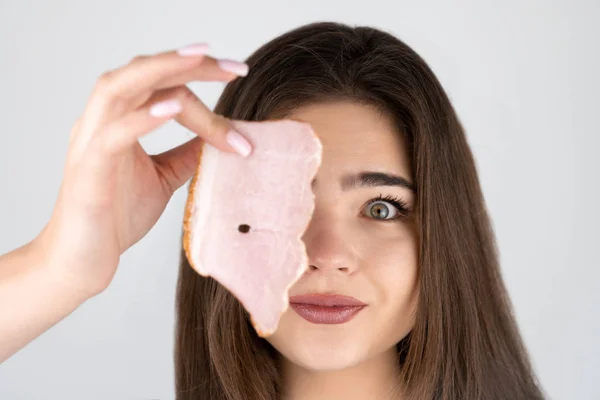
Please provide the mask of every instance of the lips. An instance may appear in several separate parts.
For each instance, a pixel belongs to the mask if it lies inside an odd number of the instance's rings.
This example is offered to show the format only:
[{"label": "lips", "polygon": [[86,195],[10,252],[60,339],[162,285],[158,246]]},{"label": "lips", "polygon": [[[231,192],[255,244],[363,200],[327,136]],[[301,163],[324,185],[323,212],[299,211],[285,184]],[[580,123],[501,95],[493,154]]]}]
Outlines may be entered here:
[{"label": "lips", "polygon": [[366,304],[352,297],[348,296],[333,294],[323,294],[315,293],[313,294],[307,294],[294,296],[290,297],[290,303],[294,303],[315,305],[332,307],[353,306],[366,306]]},{"label": "lips", "polygon": [[315,293],[290,297],[290,307],[299,315],[310,322],[318,324],[339,324],[347,322],[354,318],[361,310],[368,305],[352,297],[340,295]]}]

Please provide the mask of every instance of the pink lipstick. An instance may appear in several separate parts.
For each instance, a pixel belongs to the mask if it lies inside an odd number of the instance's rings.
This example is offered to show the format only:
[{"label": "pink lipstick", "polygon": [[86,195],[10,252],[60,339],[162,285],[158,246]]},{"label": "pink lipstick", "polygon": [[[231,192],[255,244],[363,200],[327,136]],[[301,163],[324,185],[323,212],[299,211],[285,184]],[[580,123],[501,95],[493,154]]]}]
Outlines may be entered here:
[{"label": "pink lipstick", "polygon": [[290,307],[299,315],[310,322],[318,324],[341,324],[349,321],[367,305],[352,297],[339,295],[332,295],[314,293],[290,297]]}]

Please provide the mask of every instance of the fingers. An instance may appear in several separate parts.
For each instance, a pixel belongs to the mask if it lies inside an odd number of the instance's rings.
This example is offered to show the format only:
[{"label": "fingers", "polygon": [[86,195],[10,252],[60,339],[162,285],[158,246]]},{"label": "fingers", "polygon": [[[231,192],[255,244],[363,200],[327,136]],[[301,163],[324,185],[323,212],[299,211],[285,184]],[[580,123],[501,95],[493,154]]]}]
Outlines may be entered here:
[{"label": "fingers", "polygon": [[[153,56],[139,56],[135,58],[128,64],[116,70],[105,73],[99,80],[96,89],[101,94],[108,100],[134,98],[144,93],[155,90],[184,84],[192,80],[221,81],[228,81],[240,75],[247,73],[247,68],[240,62],[237,69],[231,61],[220,61],[199,52],[191,56],[181,55],[175,51],[171,51]],[[221,67],[229,68],[229,72]]]},{"label": "fingers", "polygon": [[200,44],[177,51],[170,51],[151,56],[137,56],[128,64],[115,70],[104,73],[98,80],[91,97],[84,112],[82,130],[88,134],[83,140],[82,147],[99,127],[136,109],[148,101],[154,91],[182,85],[193,80],[218,81],[227,82],[241,75],[245,75],[248,68],[246,64],[228,60],[217,60],[204,54],[208,51],[208,45]]},{"label": "fingers", "polygon": [[215,114],[203,104],[187,86],[179,86],[155,92],[149,100],[140,108],[107,125],[94,139],[104,151],[114,154],[124,150],[136,142],[140,137],[153,130],[168,120],[173,117],[184,126],[204,140],[220,150],[230,152],[237,152],[243,156],[249,155],[252,149],[251,144],[239,133],[232,129],[230,122],[225,118]]},{"label": "fingers", "polygon": [[180,86],[173,89],[167,89],[162,92],[157,94],[157,98],[175,96],[182,101],[183,108],[182,112],[175,116],[175,120],[213,146],[223,151],[232,152],[236,152],[244,157],[248,156],[252,150],[252,146],[244,136],[235,130],[227,119],[214,113],[202,102],[198,98],[190,89],[185,86]]},{"label": "fingers", "polygon": [[198,155],[203,142],[200,137],[196,137],[181,145],[157,155],[151,156],[159,174],[163,178],[166,188],[169,192],[169,195],[173,193],[185,183],[194,173],[198,163]]},{"label": "fingers", "polygon": [[161,89],[183,85],[192,81],[222,81],[226,82],[241,76],[246,76],[248,72],[248,67],[245,63],[229,60],[218,60],[208,56],[204,56],[199,67],[185,70],[179,74],[167,76],[156,84],[154,89]]},{"label": "fingers", "polygon": [[144,107],[144,108],[128,114],[119,119],[108,124],[96,135],[91,140],[89,145],[99,150],[101,154],[110,156],[119,154],[135,143],[139,138],[159,127],[181,111],[182,107],[180,103],[176,98],[171,100],[159,103],[155,109],[153,114],[150,113],[150,107]]}]

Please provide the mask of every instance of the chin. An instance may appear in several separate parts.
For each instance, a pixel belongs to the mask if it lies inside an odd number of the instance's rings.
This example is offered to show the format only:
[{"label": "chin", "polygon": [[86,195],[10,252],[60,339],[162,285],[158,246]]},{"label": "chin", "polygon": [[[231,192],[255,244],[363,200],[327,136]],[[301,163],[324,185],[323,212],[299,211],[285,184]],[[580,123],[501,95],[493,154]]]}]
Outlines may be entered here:
[{"label": "chin", "polygon": [[361,326],[361,321],[356,318],[344,324],[331,325],[310,323],[299,316],[291,310],[282,316],[277,331],[266,339],[284,358],[296,365],[311,370],[339,370],[358,364],[368,357],[368,344],[369,336]]}]

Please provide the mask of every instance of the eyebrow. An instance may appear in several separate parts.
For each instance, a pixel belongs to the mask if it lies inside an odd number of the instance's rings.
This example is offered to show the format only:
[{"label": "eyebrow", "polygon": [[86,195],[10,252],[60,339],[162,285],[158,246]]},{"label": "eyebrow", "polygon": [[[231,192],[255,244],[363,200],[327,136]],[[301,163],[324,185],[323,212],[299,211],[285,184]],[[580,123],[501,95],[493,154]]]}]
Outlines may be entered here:
[{"label": "eyebrow", "polygon": [[[387,173],[367,171],[363,171],[356,174],[346,174],[341,179],[341,185],[342,191],[346,191],[353,189],[366,187],[389,186],[399,186],[411,190],[412,192],[416,192],[415,186],[404,177]],[[315,179],[310,183],[313,187],[317,180]]]}]

